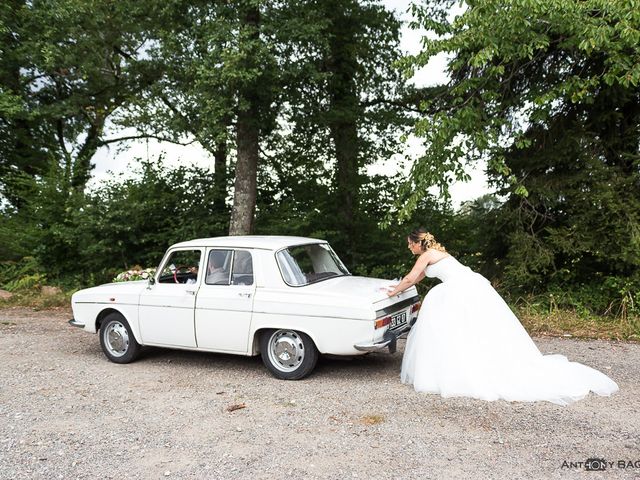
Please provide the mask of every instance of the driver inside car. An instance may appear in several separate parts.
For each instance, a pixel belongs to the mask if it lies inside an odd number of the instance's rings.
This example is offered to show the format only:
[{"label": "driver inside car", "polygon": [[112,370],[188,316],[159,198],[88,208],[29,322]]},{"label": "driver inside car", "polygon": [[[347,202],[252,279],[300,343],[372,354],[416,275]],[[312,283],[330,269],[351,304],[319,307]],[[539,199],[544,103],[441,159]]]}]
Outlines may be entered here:
[{"label": "driver inside car", "polygon": [[193,284],[197,283],[198,268],[197,266],[193,266],[188,269],[189,273],[189,277],[186,279],[185,283],[188,284]]}]

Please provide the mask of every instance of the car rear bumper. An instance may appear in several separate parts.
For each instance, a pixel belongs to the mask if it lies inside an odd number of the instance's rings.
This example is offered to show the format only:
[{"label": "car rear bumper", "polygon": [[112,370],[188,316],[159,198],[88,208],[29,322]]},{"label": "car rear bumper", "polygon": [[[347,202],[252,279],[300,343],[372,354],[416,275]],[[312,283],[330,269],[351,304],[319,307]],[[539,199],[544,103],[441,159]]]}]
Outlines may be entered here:
[{"label": "car rear bumper", "polygon": [[368,352],[378,352],[387,348],[389,349],[389,353],[395,353],[397,344],[397,339],[406,333],[412,328],[408,325],[403,328],[392,331],[391,330],[387,330],[384,335],[382,341],[373,343],[355,344],[354,348],[359,351]]}]

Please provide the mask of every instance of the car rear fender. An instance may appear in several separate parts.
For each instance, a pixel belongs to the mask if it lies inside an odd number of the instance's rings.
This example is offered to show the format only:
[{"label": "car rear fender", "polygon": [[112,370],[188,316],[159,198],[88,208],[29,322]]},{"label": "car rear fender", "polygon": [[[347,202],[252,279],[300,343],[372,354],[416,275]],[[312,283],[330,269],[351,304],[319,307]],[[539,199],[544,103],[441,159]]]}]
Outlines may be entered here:
[{"label": "car rear fender", "polygon": [[362,353],[354,349],[353,345],[360,342],[373,340],[374,334],[374,319],[368,320],[325,317],[285,316],[260,313],[254,313],[252,320],[252,330],[250,334],[248,345],[250,347],[249,354],[255,355],[259,353],[259,340],[261,333],[267,330],[275,330],[279,329],[292,330],[304,333],[311,338],[319,352],[323,354],[349,355]]},{"label": "car rear fender", "polygon": [[314,345],[318,346],[317,340],[312,332],[302,329],[298,328],[294,328],[283,326],[278,327],[274,326],[275,327],[264,327],[257,330],[253,333],[253,337],[250,343],[250,355],[260,355],[260,338],[263,332],[270,330],[277,330],[281,329],[288,330],[294,330],[300,333],[303,333],[309,336],[314,343]]}]

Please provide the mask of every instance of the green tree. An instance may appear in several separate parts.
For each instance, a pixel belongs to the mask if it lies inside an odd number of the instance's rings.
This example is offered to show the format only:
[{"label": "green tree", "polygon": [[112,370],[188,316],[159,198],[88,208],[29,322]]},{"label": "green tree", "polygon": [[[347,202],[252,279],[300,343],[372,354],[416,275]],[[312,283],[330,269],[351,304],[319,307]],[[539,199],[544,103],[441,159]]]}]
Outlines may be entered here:
[{"label": "green tree", "polygon": [[[570,105],[591,105],[595,96],[625,90],[633,97],[640,80],[640,50],[638,46],[640,15],[632,2],[512,0],[507,2],[489,1],[469,2],[465,11],[453,19],[448,19],[447,14],[453,2],[440,0],[425,7],[413,7],[417,24],[439,35],[436,39],[424,39],[425,49],[418,55],[404,60],[406,74],[424,66],[437,54],[444,53],[451,55],[448,67],[451,80],[441,95],[423,103],[423,111],[436,110],[433,115],[424,116],[416,124],[414,132],[425,139],[426,153],[415,165],[411,180],[420,186],[439,185],[444,191],[453,176],[464,177],[464,163],[480,159],[488,160],[491,173],[517,182],[505,164],[505,151],[530,145],[524,135],[533,124],[545,125]],[[526,189],[515,189],[524,194]]]},{"label": "green tree", "polygon": [[508,200],[503,209],[503,233],[507,239],[505,278],[513,288],[544,289],[551,283],[594,284],[608,278],[637,278],[640,265],[640,173],[639,169],[640,121],[640,10],[635,2],[554,0],[550,1],[533,0],[483,1],[467,2],[464,12],[451,19],[447,14],[451,2],[439,2],[415,9],[417,23],[438,34],[436,39],[427,39],[422,53],[405,61],[408,72],[425,65],[431,57],[443,52],[451,56],[447,67],[451,78],[444,93],[422,105],[427,114],[416,123],[415,132],[425,139],[426,154],[415,164],[411,178],[413,191],[407,183],[403,192],[408,199],[407,212],[416,204],[415,192],[434,184],[445,190],[451,177],[463,177],[463,167],[469,162],[486,159],[490,176]]},{"label": "green tree", "polygon": [[63,184],[81,193],[90,177],[91,160],[97,149],[109,142],[104,136],[107,119],[134,96],[148,80],[132,66],[129,58],[138,55],[145,41],[140,26],[147,18],[146,7],[138,2],[109,2],[77,0],[61,0],[54,2],[31,2],[12,0],[0,6],[0,28],[2,56],[0,63],[0,130],[4,139],[0,142],[0,168],[2,172],[2,193],[10,203],[19,207],[23,199],[34,192],[24,190],[25,183],[17,179],[23,176],[31,177],[48,172],[53,164],[59,167],[67,181]]},{"label": "green tree", "polygon": [[[344,255],[347,262],[358,261],[360,237],[377,228],[377,218],[369,216],[361,198],[362,191],[371,189],[370,182],[376,182],[382,189],[382,182],[367,176],[365,170],[369,164],[391,157],[399,148],[399,139],[408,123],[405,105],[402,100],[406,87],[393,63],[400,58],[399,37],[400,21],[376,1],[287,1],[287,8],[279,12],[279,28],[275,35],[284,50],[279,60],[286,75],[284,79],[285,98],[282,103],[282,116],[285,129],[268,139],[275,153],[270,160],[274,170],[287,179],[284,183],[302,182],[306,189],[296,191],[303,198],[309,198],[314,191],[322,206],[310,201],[308,211],[318,208],[324,214],[322,220],[316,223]],[[293,192],[290,187],[283,192]]]},{"label": "green tree", "polygon": [[[352,237],[358,209],[358,194],[362,181],[362,167],[376,159],[390,155],[392,139],[399,136],[397,126],[403,121],[394,102],[402,82],[391,65],[399,56],[398,39],[399,23],[393,14],[374,2],[338,2],[327,0],[311,2],[257,2],[245,0],[225,3],[170,1],[160,12],[160,27],[151,32],[156,40],[147,51],[160,78],[122,124],[136,126],[144,135],[157,135],[166,130],[177,136],[189,135],[216,157],[215,172],[224,172],[227,154],[235,163],[234,205],[231,212],[230,233],[251,233],[258,188],[258,171],[286,171],[318,176],[334,184],[334,208],[339,212],[340,224],[333,227]],[[282,169],[282,161],[292,163]],[[333,171],[326,168],[335,164]]]},{"label": "green tree", "polygon": [[155,71],[158,79],[140,99],[135,108],[123,114],[120,125],[137,127],[141,136],[171,136],[184,142],[196,141],[214,157],[215,183],[209,186],[215,193],[215,204],[225,209],[229,160],[235,160],[235,179],[234,198],[229,230],[231,234],[250,233],[253,227],[261,139],[274,128],[278,111],[274,96],[279,87],[274,58],[276,47],[270,34],[272,12],[279,7],[278,2],[262,2],[240,0],[235,2],[177,1],[165,3],[157,12],[158,24],[149,33],[154,39],[147,51],[149,68]]}]

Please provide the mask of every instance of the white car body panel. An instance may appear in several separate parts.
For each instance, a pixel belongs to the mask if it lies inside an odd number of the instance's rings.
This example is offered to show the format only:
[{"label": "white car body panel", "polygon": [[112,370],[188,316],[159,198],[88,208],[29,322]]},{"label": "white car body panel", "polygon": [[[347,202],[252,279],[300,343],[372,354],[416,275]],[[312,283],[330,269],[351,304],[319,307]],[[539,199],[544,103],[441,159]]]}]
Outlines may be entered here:
[{"label": "white car body panel", "polygon": [[198,292],[195,311],[195,326],[197,334],[197,348],[213,351],[246,354],[254,302],[255,285],[246,286],[242,285],[202,285]]},{"label": "white car body panel", "polygon": [[78,291],[72,297],[72,308],[75,320],[85,325],[84,330],[91,333],[97,333],[97,322],[101,313],[114,310],[122,314],[128,321],[137,340],[141,343],[141,338],[138,319],[139,301],[140,294],[148,285],[148,280],[106,284]]},{"label": "white car body panel", "polygon": [[140,296],[139,317],[140,331],[143,345],[167,345],[185,348],[193,348],[197,347],[194,326],[194,310],[197,290],[194,285],[180,284],[157,284],[150,288],[143,290]]}]

